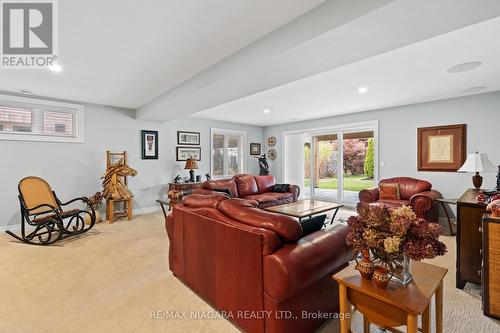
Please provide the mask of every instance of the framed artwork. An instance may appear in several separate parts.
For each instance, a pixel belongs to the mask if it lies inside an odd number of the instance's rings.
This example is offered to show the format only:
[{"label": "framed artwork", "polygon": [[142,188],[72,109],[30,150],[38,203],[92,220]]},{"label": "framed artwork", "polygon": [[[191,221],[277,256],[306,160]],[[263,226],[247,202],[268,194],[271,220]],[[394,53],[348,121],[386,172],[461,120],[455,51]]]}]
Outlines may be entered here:
[{"label": "framed artwork", "polygon": [[250,155],[261,155],[261,144],[259,143],[250,143]]},{"label": "framed artwork", "polygon": [[418,128],[418,146],[417,167],[418,171],[442,171],[455,172],[464,164],[466,157],[466,124],[460,124],[458,125],[453,125]]},{"label": "framed artwork", "polygon": [[200,162],[201,158],[201,147],[177,147],[176,150],[176,160],[179,161],[185,161],[189,158],[193,158]]},{"label": "framed artwork", "polygon": [[141,130],[141,141],[142,159],[158,159],[158,131]]},{"label": "framed artwork", "polygon": [[200,134],[199,132],[195,132],[177,131],[177,141],[178,145],[200,145]]}]

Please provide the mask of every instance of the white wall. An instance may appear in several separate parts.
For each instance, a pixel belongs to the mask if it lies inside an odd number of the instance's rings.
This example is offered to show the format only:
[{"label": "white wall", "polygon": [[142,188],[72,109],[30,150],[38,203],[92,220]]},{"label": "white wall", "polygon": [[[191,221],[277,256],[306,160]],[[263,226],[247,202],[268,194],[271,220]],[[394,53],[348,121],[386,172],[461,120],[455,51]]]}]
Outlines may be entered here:
[{"label": "white wall", "polygon": [[[272,135],[278,139],[277,147],[278,157],[274,162],[270,162],[271,173],[276,177],[278,181],[282,181],[282,159],[283,139],[282,134],[287,131],[361,122],[375,120],[379,120],[379,161],[384,162],[384,166],[379,165],[379,179],[397,176],[408,176],[427,180],[447,198],[457,198],[463,193],[465,189],[473,187],[471,179],[472,175],[449,172],[417,172],[417,127],[467,123],[467,152],[473,152],[477,150],[487,153],[491,160],[496,165],[500,164],[500,92],[492,93],[392,108],[313,120],[264,128],[265,138]],[[493,188],[496,183],[495,174],[484,174],[483,188]]]},{"label": "white wall", "polygon": [[[258,164],[255,158],[249,155],[249,142],[262,143],[263,129],[259,127],[190,118],[184,118],[166,123],[145,121],[134,119],[134,111],[96,105],[85,105],[85,140],[84,144],[10,141],[0,141],[0,182],[1,186],[0,197],[0,226],[18,225],[20,220],[17,185],[20,179],[29,175],[40,176],[49,182],[63,202],[78,196],[87,196],[101,190],[100,179],[105,170],[106,150],[119,151],[127,150],[129,157],[129,165],[138,171],[138,176],[129,179],[129,187],[135,195],[133,206],[139,212],[149,211],[158,207],[155,200],[166,195],[167,183],[179,173],[184,177],[188,177],[188,172],[183,170],[184,162],[175,162],[176,134],[177,130],[196,131],[201,133],[202,160],[196,173],[203,175],[210,170],[210,127],[220,128],[247,131],[247,172],[258,173]],[[159,131],[159,160],[141,160],[140,143],[140,133],[142,129]]]},{"label": "white wall", "polygon": [[[294,134],[292,135],[288,135],[283,139],[284,141],[285,161],[286,168],[283,172],[283,183],[300,184],[304,184],[304,146],[305,138],[303,134]],[[305,191],[301,191],[301,195],[303,195]]]}]

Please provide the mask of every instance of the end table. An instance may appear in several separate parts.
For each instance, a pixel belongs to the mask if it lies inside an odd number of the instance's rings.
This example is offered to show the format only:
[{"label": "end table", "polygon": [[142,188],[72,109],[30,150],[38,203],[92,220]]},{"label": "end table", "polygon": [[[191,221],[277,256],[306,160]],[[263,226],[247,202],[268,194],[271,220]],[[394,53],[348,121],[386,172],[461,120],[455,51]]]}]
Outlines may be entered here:
[{"label": "end table", "polygon": [[[340,313],[351,313],[351,304],[364,316],[364,332],[369,332],[371,323],[393,332],[399,332],[395,327],[406,325],[408,333],[415,333],[419,332],[418,323],[418,316],[422,315],[422,333],[430,333],[430,300],[435,293],[436,319],[436,333],[442,333],[443,285],[443,279],[447,272],[447,269],[426,263],[414,262],[412,266],[413,281],[404,286],[395,281],[390,281],[386,290],[379,288],[370,280],[364,279],[355,268],[354,263],[331,277],[339,283]],[[342,333],[350,333],[350,316],[343,316],[340,323]]]}]

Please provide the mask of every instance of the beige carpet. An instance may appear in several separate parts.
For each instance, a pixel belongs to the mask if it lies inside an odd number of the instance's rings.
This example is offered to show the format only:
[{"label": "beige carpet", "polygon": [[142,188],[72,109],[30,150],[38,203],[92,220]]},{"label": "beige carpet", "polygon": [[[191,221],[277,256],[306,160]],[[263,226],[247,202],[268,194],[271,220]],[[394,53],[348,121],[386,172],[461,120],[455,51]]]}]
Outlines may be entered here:
[{"label": "beige carpet", "polygon": [[[151,319],[151,312],[176,310],[183,311],[198,310],[200,315],[214,313],[209,306],[175,278],[168,270],[167,255],[168,243],[161,214],[143,215],[131,221],[120,221],[113,224],[101,223],[85,236],[62,243],[58,246],[42,247],[21,244],[4,234],[0,236],[0,332],[239,332],[233,325],[222,319]],[[453,288],[455,251],[453,237],[442,237],[451,251],[445,256],[432,262],[449,268],[445,286],[444,317],[445,332],[500,332],[500,323],[482,315],[480,301],[477,297],[477,289],[466,292]],[[338,322],[331,321],[321,328],[320,332],[338,332]],[[354,326],[359,333],[360,315],[355,313]]]}]

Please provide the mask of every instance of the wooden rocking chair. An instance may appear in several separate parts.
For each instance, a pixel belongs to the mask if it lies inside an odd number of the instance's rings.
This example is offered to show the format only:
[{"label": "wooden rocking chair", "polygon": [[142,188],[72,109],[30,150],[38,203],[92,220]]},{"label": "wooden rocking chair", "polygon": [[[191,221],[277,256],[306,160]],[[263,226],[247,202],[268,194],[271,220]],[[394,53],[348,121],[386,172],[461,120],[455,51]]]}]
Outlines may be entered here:
[{"label": "wooden rocking chair", "polygon": [[[5,231],[11,236],[23,242],[36,245],[49,245],[67,237],[84,233],[91,229],[95,223],[95,212],[87,197],[77,198],[63,204],[46,181],[40,178],[31,176],[25,178],[20,181],[18,187],[21,212],[21,237],[10,231]],[[63,207],[75,202],[80,200],[88,206],[88,210],[76,209],[71,209],[63,210]],[[85,214],[88,214],[91,220],[91,224],[86,227],[84,219]],[[27,233],[26,226],[34,228]]]}]

